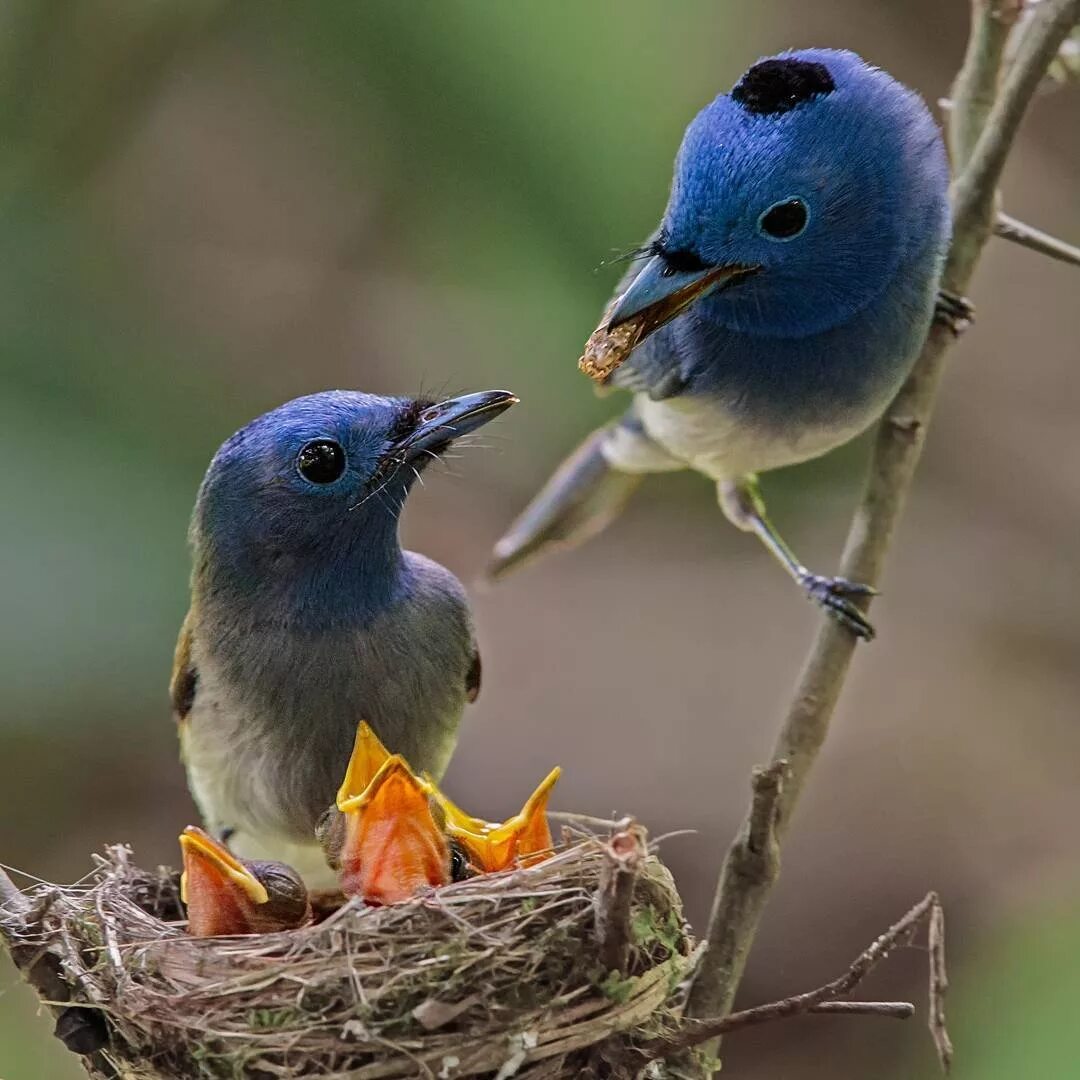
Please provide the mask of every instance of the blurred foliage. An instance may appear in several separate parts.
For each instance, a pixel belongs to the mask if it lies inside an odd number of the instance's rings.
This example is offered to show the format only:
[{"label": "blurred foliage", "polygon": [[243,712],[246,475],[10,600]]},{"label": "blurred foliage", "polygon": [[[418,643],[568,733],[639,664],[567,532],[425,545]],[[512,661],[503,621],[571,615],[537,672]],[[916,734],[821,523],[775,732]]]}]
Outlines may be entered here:
[{"label": "blurred foliage", "polygon": [[[175,834],[190,815],[164,695],[174,635],[186,605],[185,525],[196,486],[213,449],[238,425],[290,396],[335,384],[388,392],[508,384],[525,402],[491,439],[503,452],[478,467],[468,515],[420,522],[423,544],[455,565],[478,566],[490,535],[591,423],[619,407],[590,395],[572,363],[622,267],[600,265],[641,241],[660,213],[679,136],[688,119],[755,56],[792,44],[853,44],[887,66],[906,56],[906,73],[931,99],[949,84],[964,4],[949,21],[928,1],[919,10],[944,28],[929,47],[919,20],[885,2],[818,5],[594,0],[590,5],[454,0],[419,5],[370,0],[9,0],[0,7],[0,431],[0,784],[6,799],[0,859],[67,879],[85,870],[87,850],[123,836],[147,859],[171,859]],[[502,710],[511,690],[529,733],[573,731],[581,808],[603,812],[633,795],[658,829],[710,822],[703,844],[712,853],[727,833],[712,800],[740,804],[749,755],[760,753],[760,709],[746,710],[735,679],[715,678],[716,657],[745,638],[756,655],[809,624],[752,623],[765,600],[791,597],[717,521],[708,484],[676,477],[644,500],[664,523],[604,568],[629,578],[647,559],[669,576],[639,583],[643,599],[587,612],[581,576],[557,593],[545,579],[488,616],[485,697]],[[962,1079],[1062,1075],[1073,1059],[1066,1003],[1076,995],[1077,910],[1001,928],[995,906],[1008,886],[965,851],[981,902],[963,902],[959,917],[989,928],[956,973],[953,1009]],[[1042,783],[1050,763],[1004,735],[1013,709],[1040,709],[1049,738],[1056,713],[1027,703],[1036,676],[1055,704],[1073,685],[1038,663],[1069,650],[1076,623],[1001,630],[1002,612],[1047,612],[1036,596],[1029,605],[1003,600],[955,640],[975,648],[992,698],[996,644],[1007,631],[1026,634],[1032,658],[992,718],[971,712],[995,775]],[[918,782],[939,781],[933,833],[942,863],[924,868],[915,819],[902,821],[920,880],[895,872],[899,897],[864,894],[838,955],[861,948],[882,917],[931,883],[922,874],[965,871],[965,858],[951,858],[945,816],[965,804],[1009,842],[1023,791],[1002,781],[1000,820],[971,788],[963,798],[932,755]],[[611,770],[605,733],[591,774],[581,722],[560,712],[649,707],[658,655],[671,664],[669,712],[691,707],[701,728],[634,732],[645,773]],[[75,1071],[4,966],[0,990],[0,1078],[61,1080]],[[586,635],[641,621],[640,604],[666,599],[641,653],[618,657],[626,672],[639,660],[651,677],[619,698],[588,663],[559,653],[570,607]],[[859,446],[766,482],[792,506],[822,512],[830,480],[852,481],[864,449]],[[850,863],[850,836],[820,836],[810,858],[823,905]],[[731,783],[713,778],[693,802],[682,770],[709,765],[702,732],[730,739]],[[715,572],[714,548],[736,565],[742,589],[708,600],[697,575]],[[496,764],[476,758],[484,776],[547,767],[549,747],[531,746]],[[786,1039],[778,1030],[743,1059],[733,1043],[729,1067],[769,1066]],[[752,990],[789,992],[792,960],[789,954],[756,981]],[[844,1056],[881,1062],[879,1036],[859,1030]],[[697,854],[682,861],[688,888],[707,889],[713,871]],[[972,400],[965,444],[977,446],[992,396]],[[703,523],[697,548],[680,548],[670,532],[692,514]],[[936,533],[918,573],[931,581],[951,538]],[[922,1031],[882,1035],[918,1052],[889,1059],[926,1061]],[[987,466],[982,495],[1011,491],[1004,468]],[[1025,400],[1010,373],[1003,416],[1019,416]],[[1024,540],[1023,556],[1050,566],[1042,535]],[[899,814],[876,807],[865,827],[885,834]],[[750,687],[778,686],[773,666],[743,673]],[[903,780],[905,744],[881,755]],[[980,386],[993,395],[995,367],[980,357]],[[1051,408],[1031,406],[1049,447]],[[1035,352],[1023,325],[1002,341]],[[1038,855],[1067,859],[1040,832]],[[1027,265],[1031,299],[1049,291]],[[910,683],[899,659],[890,673],[901,692]],[[732,639],[714,642],[716,620],[727,619]],[[539,640],[553,652],[542,664],[528,651]],[[952,655],[943,652],[941,679],[955,680]],[[877,773],[854,795],[875,800]],[[883,866],[901,856],[882,838]],[[741,719],[714,726],[715,708]],[[1058,425],[1076,445],[1071,414]]]}]

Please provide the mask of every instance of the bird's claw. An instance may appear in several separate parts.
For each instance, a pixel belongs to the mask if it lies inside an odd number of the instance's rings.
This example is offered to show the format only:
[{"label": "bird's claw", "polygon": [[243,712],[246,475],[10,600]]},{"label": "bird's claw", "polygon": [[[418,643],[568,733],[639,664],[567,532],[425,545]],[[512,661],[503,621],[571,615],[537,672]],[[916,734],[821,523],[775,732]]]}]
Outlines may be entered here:
[{"label": "bird's claw", "polygon": [[934,310],[934,320],[946,326],[956,335],[961,334],[974,321],[974,307],[968,299],[945,290],[939,290]]},{"label": "bird's claw", "polygon": [[854,602],[852,598],[864,598],[877,595],[877,590],[870,586],[838,577],[829,577],[805,572],[798,578],[809,599],[821,606],[832,617],[862,640],[869,641],[875,637],[875,630],[864,614]]}]

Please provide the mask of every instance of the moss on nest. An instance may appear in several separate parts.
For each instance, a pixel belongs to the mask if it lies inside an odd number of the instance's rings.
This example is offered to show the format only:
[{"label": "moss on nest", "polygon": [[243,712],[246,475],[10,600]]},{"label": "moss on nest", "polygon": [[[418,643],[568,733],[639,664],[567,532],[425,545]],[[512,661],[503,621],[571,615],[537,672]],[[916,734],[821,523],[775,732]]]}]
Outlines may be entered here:
[{"label": "moss on nest", "polygon": [[58,957],[73,1000],[103,1012],[110,1042],[97,1058],[130,1080],[307,1077],[359,1080],[400,1077],[530,1077],[631,1075],[647,1063],[633,1050],[635,1040],[660,1034],[676,1024],[679,985],[687,969],[692,946],[672,878],[655,856],[643,857],[633,883],[624,967],[616,972],[601,964],[597,915],[613,860],[611,838],[580,839],[537,866],[465,881],[391,908],[366,908],[353,901],[314,927],[272,935],[195,940],[183,933],[173,872],[146,873],[132,865],[127,848],[110,848],[88,880],[69,887],[39,885],[27,894],[31,910],[3,927],[10,944],[47,949]]}]

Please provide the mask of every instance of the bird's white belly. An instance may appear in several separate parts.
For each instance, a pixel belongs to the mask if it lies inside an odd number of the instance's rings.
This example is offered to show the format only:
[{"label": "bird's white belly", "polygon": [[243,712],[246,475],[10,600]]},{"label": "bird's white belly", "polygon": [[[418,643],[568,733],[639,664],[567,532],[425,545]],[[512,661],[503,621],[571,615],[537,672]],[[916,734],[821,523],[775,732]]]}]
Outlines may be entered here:
[{"label": "bird's white belly", "polygon": [[867,426],[872,417],[859,417],[844,423],[791,426],[787,428],[770,428],[748,422],[746,417],[726,407],[722,402],[685,396],[657,401],[639,394],[636,404],[637,412],[649,437],[688,466],[717,481],[736,478],[751,473],[762,472],[814,458],[850,440]]},{"label": "bird's white belly", "polygon": [[256,736],[258,729],[243,720],[229,702],[218,681],[214,664],[205,659],[200,668],[199,691],[189,717],[181,724],[181,749],[191,792],[209,830],[216,834],[228,829],[228,847],[241,858],[283,861],[298,871],[310,889],[333,889],[337,883],[313,834],[310,844],[291,839],[281,817],[280,795],[263,760],[264,747]]},{"label": "bird's white belly", "polygon": [[[282,861],[296,869],[310,889],[333,889],[337,879],[327,865],[324,854],[313,836],[311,843],[299,843],[289,839],[281,830],[262,828],[260,822],[273,820],[273,792],[260,790],[259,773],[257,766],[238,775],[235,750],[224,747],[205,726],[201,726],[196,738],[191,737],[191,724],[199,720],[192,716],[185,723],[182,736],[183,752],[190,788],[208,829],[216,834],[228,829],[228,847],[243,859]],[[253,804],[266,807],[265,816],[252,812]],[[243,790],[242,800],[235,798]]]}]

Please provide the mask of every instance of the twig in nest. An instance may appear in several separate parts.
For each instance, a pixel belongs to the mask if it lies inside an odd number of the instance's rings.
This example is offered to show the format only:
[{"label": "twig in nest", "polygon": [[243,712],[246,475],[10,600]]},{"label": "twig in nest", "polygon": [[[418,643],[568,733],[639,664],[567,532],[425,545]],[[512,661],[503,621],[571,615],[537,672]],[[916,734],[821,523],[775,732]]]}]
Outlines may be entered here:
[{"label": "twig in nest", "polygon": [[947,984],[944,955],[944,920],[939,898],[932,891],[879,937],[852,962],[845,973],[816,989],[711,1020],[687,1020],[677,1033],[642,1043],[641,1050],[653,1059],[667,1057],[699,1045],[733,1030],[805,1014],[836,1014],[869,1015],[906,1019],[914,1014],[914,1006],[905,1002],[866,1002],[839,1000],[849,994],[883,961],[897,948],[909,944],[920,925],[927,921],[930,957],[929,1025],[943,1070],[948,1073],[952,1049],[945,1025],[943,999]]},{"label": "twig in nest", "polygon": [[631,907],[637,878],[647,854],[644,829],[638,825],[631,825],[603,844],[605,859],[596,896],[596,927],[601,962],[607,970],[625,974],[632,939],[631,922]]},{"label": "twig in nest", "polygon": [[4,869],[0,867],[0,929],[5,922],[13,918],[17,921],[22,921],[31,906],[29,901],[22,891],[18,888]]},{"label": "twig in nest", "polygon": [[[686,975],[692,950],[675,886],[661,863],[644,853],[645,832],[613,843],[620,862],[640,861],[629,912],[609,919],[631,943],[624,972],[601,982],[596,906],[613,836],[594,836],[530,867],[470,879],[401,904],[375,908],[347,905],[319,924],[291,932],[224,939],[191,939],[179,926],[145,910],[147,884],[162,879],[171,888],[171,875],[150,874],[131,864],[126,851],[111,848],[88,881],[69,887],[38,884],[29,896],[31,913],[41,896],[53,897],[44,924],[13,920],[3,928],[10,949],[49,956],[58,980],[54,989],[35,981],[39,994],[70,1009],[59,1032],[80,1052],[107,1034],[110,1045],[95,1058],[115,1061],[120,1074],[152,1080],[196,1075],[239,1076],[345,1075],[372,1080],[435,1074],[455,1056],[454,1076],[490,1076],[506,1064],[508,1037],[522,1040],[521,1070],[551,1061],[552,1075],[583,1075],[596,1062],[633,1057],[636,1031],[676,1025],[681,998],[672,991]],[[112,1074],[82,1058],[95,1080]]]},{"label": "twig in nest", "polygon": [[11,959],[26,981],[46,1004],[56,1021],[54,1033],[69,1050],[83,1057],[83,1064],[89,1076],[109,1080],[118,1074],[101,1051],[109,1040],[103,1016],[98,1009],[67,1005],[71,992],[60,957],[54,952],[33,942],[33,932],[42,927],[57,893],[45,890],[35,904],[20,890],[4,870],[0,868],[0,942],[6,942]]}]

